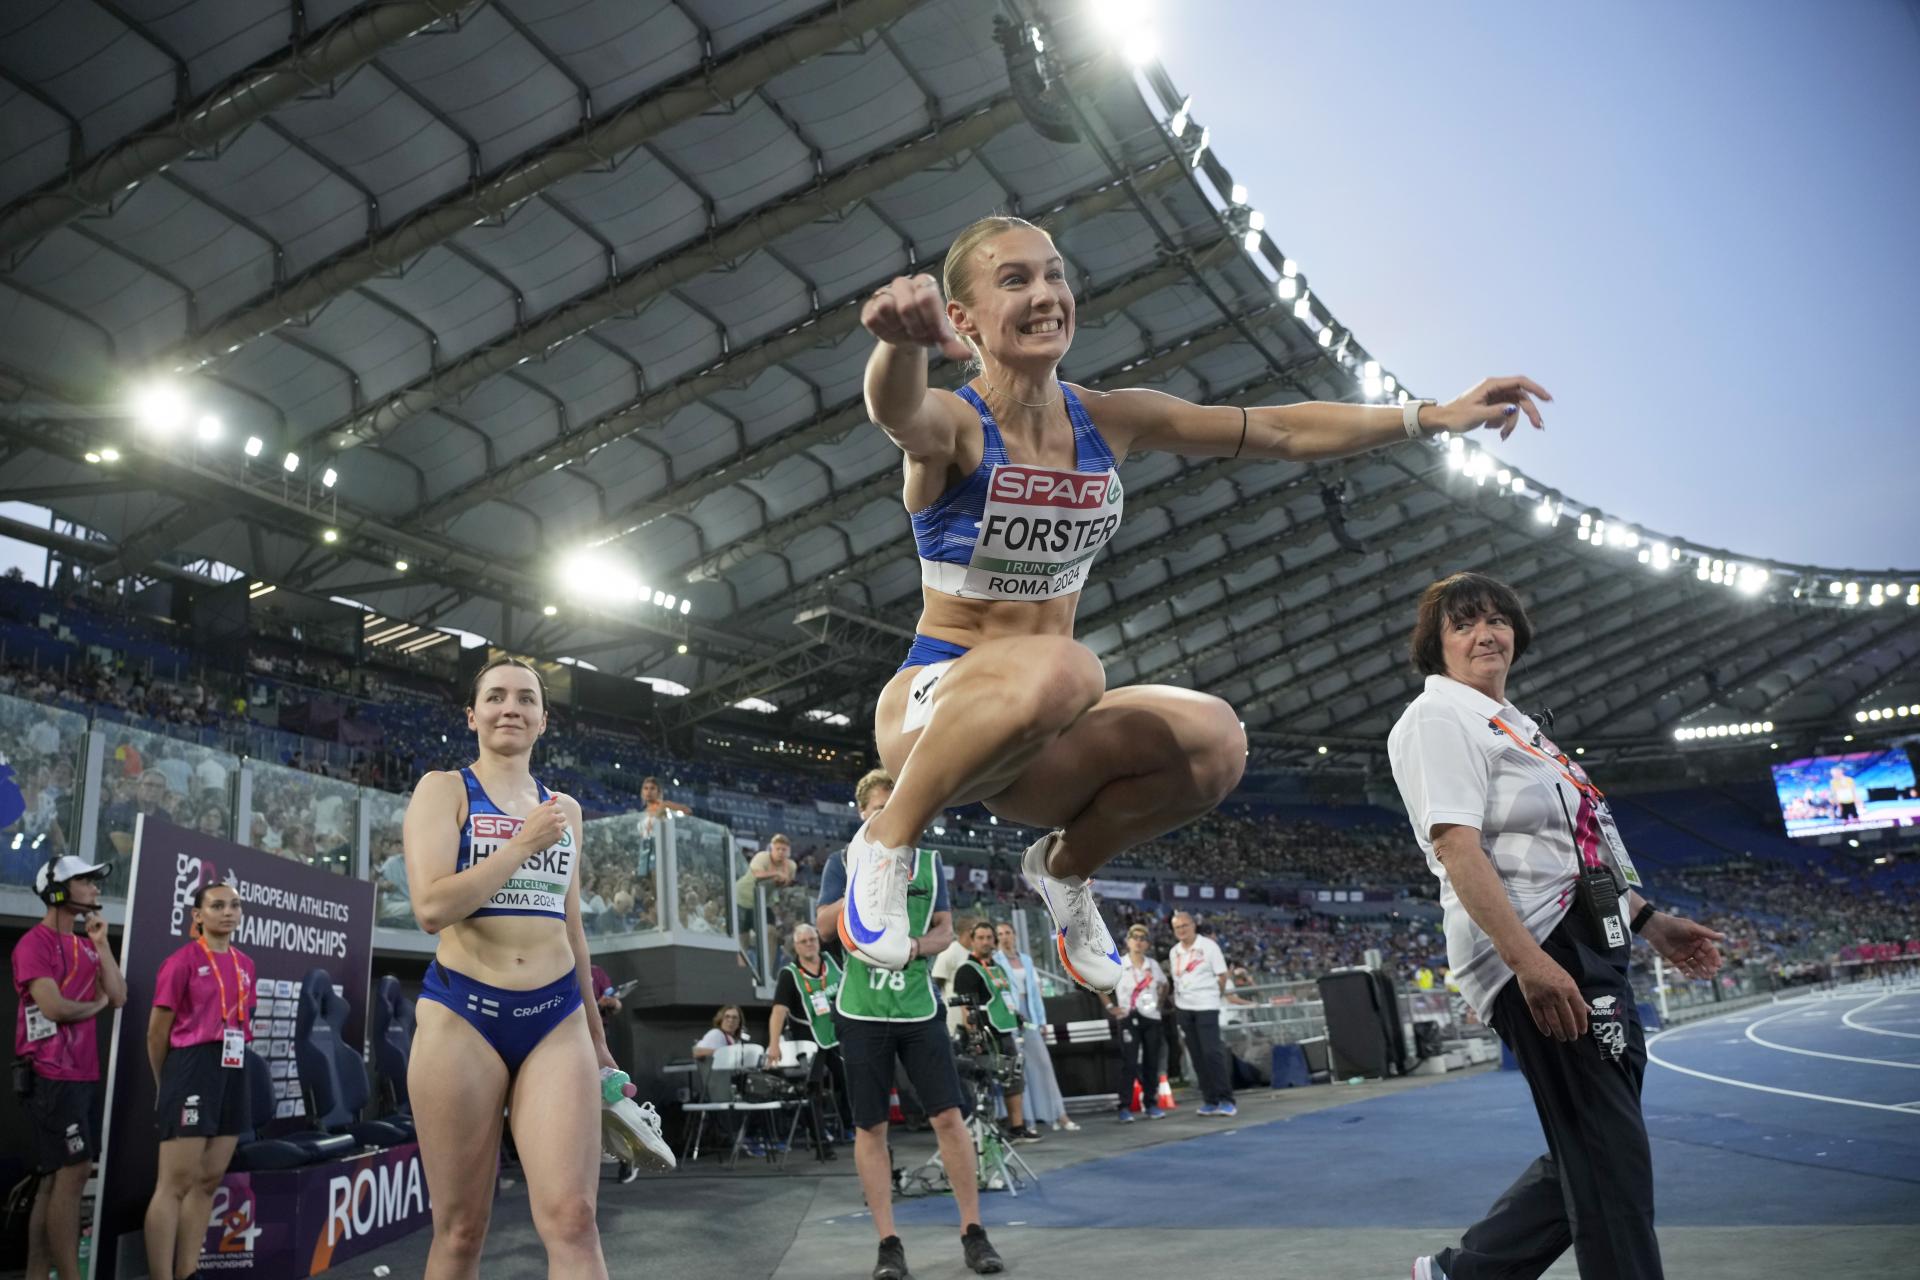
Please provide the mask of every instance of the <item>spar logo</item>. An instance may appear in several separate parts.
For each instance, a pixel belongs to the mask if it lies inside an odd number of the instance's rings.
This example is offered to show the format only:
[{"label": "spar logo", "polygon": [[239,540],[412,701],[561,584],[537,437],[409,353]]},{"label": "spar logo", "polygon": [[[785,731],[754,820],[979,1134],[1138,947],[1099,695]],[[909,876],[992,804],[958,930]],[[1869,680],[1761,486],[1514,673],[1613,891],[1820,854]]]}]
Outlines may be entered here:
[{"label": "spar logo", "polygon": [[509,839],[517,833],[522,823],[521,819],[506,815],[490,814],[474,814],[471,819],[473,837],[477,839]]},{"label": "spar logo", "polygon": [[223,1183],[216,1191],[209,1225],[221,1231],[220,1240],[216,1250],[218,1254],[251,1253],[264,1229],[258,1224],[255,1199],[250,1187],[235,1188]]},{"label": "spar logo", "polygon": [[1110,475],[1086,475],[1007,465],[995,467],[991,483],[991,496],[994,500],[1021,504],[1076,508],[1095,508],[1105,501],[1110,503],[1118,500],[1117,486],[1110,484]]}]

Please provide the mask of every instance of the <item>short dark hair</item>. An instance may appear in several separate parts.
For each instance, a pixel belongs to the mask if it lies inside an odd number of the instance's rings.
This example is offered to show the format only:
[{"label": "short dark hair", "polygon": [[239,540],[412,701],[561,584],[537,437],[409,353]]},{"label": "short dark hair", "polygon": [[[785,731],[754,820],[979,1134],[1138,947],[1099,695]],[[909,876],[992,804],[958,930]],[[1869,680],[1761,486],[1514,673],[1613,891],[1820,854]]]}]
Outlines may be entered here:
[{"label": "short dark hair", "polygon": [[1441,629],[1448,623],[1468,622],[1490,614],[1505,616],[1514,631],[1514,659],[1516,663],[1525,653],[1532,639],[1532,627],[1516,593],[1509,586],[1487,575],[1468,571],[1455,573],[1428,586],[1420,596],[1415,624],[1410,641],[1410,656],[1413,667],[1421,675],[1446,674]]},{"label": "short dark hair", "polygon": [[542,710],[547,710],[549,706],[548,692],[542,675],[533,665],[519,658],[508,656],[499,656],[486,662],[476,671],[471,684],[466,706],[469,710],[476,706],[483,679],[489,671],[505,666],[516,667],[534,675],[540,694]]},{"label": "short dark hair", "polygon": [[985,929],[992,933],[997,933],[994,923],[986,917],[981,917],[974,920],[968,928],[966,935],[969,939],[981,929]]}]

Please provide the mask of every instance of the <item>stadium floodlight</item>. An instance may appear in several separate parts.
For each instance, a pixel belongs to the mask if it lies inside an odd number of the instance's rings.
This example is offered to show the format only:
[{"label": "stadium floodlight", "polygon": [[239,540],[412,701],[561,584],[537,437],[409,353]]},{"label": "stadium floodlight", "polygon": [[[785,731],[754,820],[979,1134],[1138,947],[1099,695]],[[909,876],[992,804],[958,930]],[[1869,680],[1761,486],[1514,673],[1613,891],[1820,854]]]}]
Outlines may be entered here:
[{"label": "stadium floodlight", "polygon": [[676,597],[672,594],[666,594],[664,602],[664,607],[670,611],[677,605]]},{"label": "stadium floodlight", "polygon": [[676,652],[680,655],[685,655],[688,651],[688,646],[684,643],[682,643],[677,646]]},{"label": "stadium floodlight", "polygon": [[542,612],[543,616],[550,617],[556,616],[558,612],[557,606],[549,603],[543,606]]},{"label": "stadium floodlight", "polygon": [[186,425],[189,413],[189,406],[185,395],[176,384],[166,381],[152,381],[137,387],[132,399],[133,414],[140,427],[156,436],[169,437]]},{"label": "stadium floodlight", "polygon": [[1290,276],[1283,276],[1277,283],[1276,289],[1278,298],[1282,301],[1288,301],[1294,299],[1300,291],[1297,278]]},{"label": "stadium floodlight", "polygon": [[1266,220],[1263,213],[1257,209],[1249,212],[1247,224],[1252,231],[1264,231]]},{"label": "stadium floodlight", "polygon": [[1261,241],[1261,232],[1252,228],[1245,232],[1243,239],[1243,249],[1250,254],[1258,251]]},{"label": "stadium floodlight", "polygon": [[403,559],[395,561],[394,567],[396,572],[404,573],[409,570],[409,562]]},{"label": "stadium floodlight", "polygon": [[1845,590],[1849,595],[1857,595],[1859,591],[1859,583],[1851,581],[1846,584]]},{"label": "stadium floodlight", "polygon": [[1158,56],[1159,46],[1157,36],[1150,30],[1140,29],[1128,34],[1123,43],[1122,52],[1129,65],[1139,69],[1152,62]]},{"label": "stadium floodlight", "polygon": [[1296,319],[1302,322],[1310,322],[1312,318],[1311,290],[1304,290],[1293,308],[1293,314]]},{"label": "stadium floodlight", "polygon": [[1398,388],[1397,382],[1394,376],[1390,375],[1385,375],[1383,379],[1385,390],[1390,394],[1395,393]]},{"label": "stadium floodlight", "polygon": [[1203,126],[1195,149],[1190,160],[1190,167],[1197,170],[1210,143],[1210,129]]},{"label": "stadium floodlight", "polygon": [[290,451],[285,456],[283,460],[283,466],[286,471],[290,473],[296,472],[300,464],[300,460],[298,454]]},{"label": "stadium floodlight", "polygon": [[691,603],[690,599],[683,598],[680,602],[679,607],[679,612],[683,615],[687,615],[690,611]]},{"label": "stadium floodlight", "polygon": [[1843,584],[1836,580],[1828,583],[1829,594],[1836,595],[1840,594],[1843,589]]},{"label": "stadium floodlight", "polygon": [[1299,272],[1298,264],[1292,258],[1283,258],[1282,267],[1282,276],[1290,278],[1297,277]]},{"label": "stadium floodlight", "polygon": [[663,606],[666,598],[665,592],[657,589],[652,594],[652,601],[655,606]]},{"label": "stadium floodlight", "polygon": [[1322,755],[1327,755],[1329,752],[1329,748],[1325,745],[1319,745],[1317,749],[1317,754]]},{"label": "stadium floodlight", "polygon": [[1582,512],[1579,518],[1579,523],[1581,527],[1589,527],[1593,522],[1593,518],[1591,512]]},{"label": "stadium floodlight", "polygon": [[1243,184],[1237,182],[1232,185],[1230,196],[1230,202],[1236,206],[1241,206],[1247,203],[1249,196],[1248,188]]},{"label": "stadium floodlight", "polygon": [[248,458],[256,458],[260,456],[264,446],[262,440],[256,436],[249,436],[245,443],[243,451]]},{"label": "stadium floodlight", "polygon": [[1864,723],[1868,719],[1868,715],[1866,711],[1857,711],[1855,717],[1857,722]]},{"label": "stadium floodlight", "polygon": [[322,532],[322,541],[328,544],[332,544],[338,541],[339,534],[337,530],[329,528]]},{"label": "stadium floodlight", "polygon": [[102,460],[102,456],[98,451],[88,450],[84,456],[86,461],[90,464],[99,464]]},{"label": "stadium floodlight", "polygon": [[105,462],[110,463],[117,462],[121,456],[118,450],[112,447],[104,447],[99,451],[101,459]]},{"label": "stadium floodlight", "polygon": [[1640,564],[1648,564],[1651,562],[1651,555],[1649,551],[1643,548],[1638,553],[1637,559]]},{"label": "stadium floodlight", "polygon": [[1552,525],[1555,521],[1556,514],[1552,500],[1544,497],[1534,512],[1536,521],[1543,524]]},{"label": "stadium floodlight", "polygon": [[1512,472],[1508,469],[1502,466],[1496,474],[1496,481],[1503,488],[1508,486],[1512,478]]},{"label": "stadium floodlight", "polygon": [[1169,124],[1169,131],[1177,139],[1184,135],[1190,117],[1192,98],[1189,94],[1184,100]]},{"label": "stadium floodlight", "polygon": [[1870,721],[1877,722],[1882,719],[1882,713],[1877,709],[1872,709],[1867,713],[1867,717]]},{"label": "stadium floodlight", "polygon": [[1583,543],[1591,541],[1591,537],[1589,529],[1585,527],[1579,527],[1576,532],[1577,539]]},{"label": "stadium floodlight", "polygon": [[1323,347],[1331,347],[1335,335],[1333,326],[1329,324],[1320,330],[1319,337],[1319,344]]},{"label": "stadium floodlight", "polygon": [[338,478],[336,470],[331,467],[327,467],[322,476],[322,484],[324,488],[331,489],[335,486]]},{"label": "stadium floodlight", "polygon": [[223,422],[218,416],[208,414],[201,417],[198,422],[196,433],[199,443],[210,444],[217,442],[223,434]]}]

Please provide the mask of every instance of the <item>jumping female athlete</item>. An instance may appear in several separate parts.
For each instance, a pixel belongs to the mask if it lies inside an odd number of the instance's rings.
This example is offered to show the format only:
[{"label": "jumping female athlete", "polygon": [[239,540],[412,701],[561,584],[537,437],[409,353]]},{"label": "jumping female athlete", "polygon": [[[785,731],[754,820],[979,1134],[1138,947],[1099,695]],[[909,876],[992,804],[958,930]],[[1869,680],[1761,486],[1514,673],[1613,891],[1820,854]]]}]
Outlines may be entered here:
[{"label": "jumping female athlete", "polygon": [[[1355,454],[1419,435],[1496,426],[1510,435],[1522,411],[1537,428],[1546,391],[1524,377],[1488,379],[1446,405],[1372,406],[1319,402],[1267,407],[1200,406],[1148,389],[1095,392],[1056,378],[1074,335],[1075,305],[1060,256],[1046,232],[1018,218],[992,217],[959,234],[944,261],[944,289],[929,276],[898,277],[867,300],[862,323],[879,340],[864,374],[868,415],[904,454],[904,494],[921,562],[924,604],[915,642],[877,702],[875,729],[881,759],[898,780],[890,803],[855,835],[847,852],[847,906],[839,923],[844,944],[880,966],[899,969],[910,957],[906,894],[912,847],[940,810],[977,801],[1010,821],[1052,830],[1023,857],[1023,876],[1053,914],[1061,962],[1078,982],[1100,992],[1114,989],[1121,963],[1086,879],[1115,855],[1207,813],[1235,787],[1244,769],[1247,743],[1235,711],[1218,697],[1167,685],[1107,689],[1099,658],[1073,638],[1073,619],[1090,560],[1118,531],[1124,505],[1117,467],[1130,452],[1311,461]],[[978,361],[979,373],[956,394],[928,386],[928,347]]]},{"label": "jumping female athlete", "polygon": [[572,797],[546,791],[529,773],[530,750],[547,725],[544,685],[535,670],[513,659],[500,659],[477,672],[468,703],[469,725],[477,734],[478,758],[470,768],[425,774],[412,796],[404,826],[405,854],[414,910],[422,927],[440,938],[423,986],[409,1068],[409,1089],[432,1205],[434,1234],[425,1275],[433,1280],[475,1277],[490,1218],[504,1107],[510,1118],[537,1231],[547,1251],[549,1277],[607,1277],[595,1220],[602,1126],[600,1068],[613,1066],[595,1001],[577,888],[582,812]]}]

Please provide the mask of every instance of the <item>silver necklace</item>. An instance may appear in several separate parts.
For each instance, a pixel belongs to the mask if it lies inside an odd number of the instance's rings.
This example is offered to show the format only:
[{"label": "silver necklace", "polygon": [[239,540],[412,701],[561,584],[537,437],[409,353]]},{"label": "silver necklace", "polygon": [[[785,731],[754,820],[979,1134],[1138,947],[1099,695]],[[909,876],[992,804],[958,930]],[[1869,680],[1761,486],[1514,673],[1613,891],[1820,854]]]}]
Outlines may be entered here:
[{"label": "silver necklace", "polygon": [[990,390],[1017,405],[1030,408],[1040,408],[1049,407],[1057,401],[1051,398],[1045,401],[1037,403],[1032,403],[1019,400],[987,380],[982,376],[982,381]]}]

